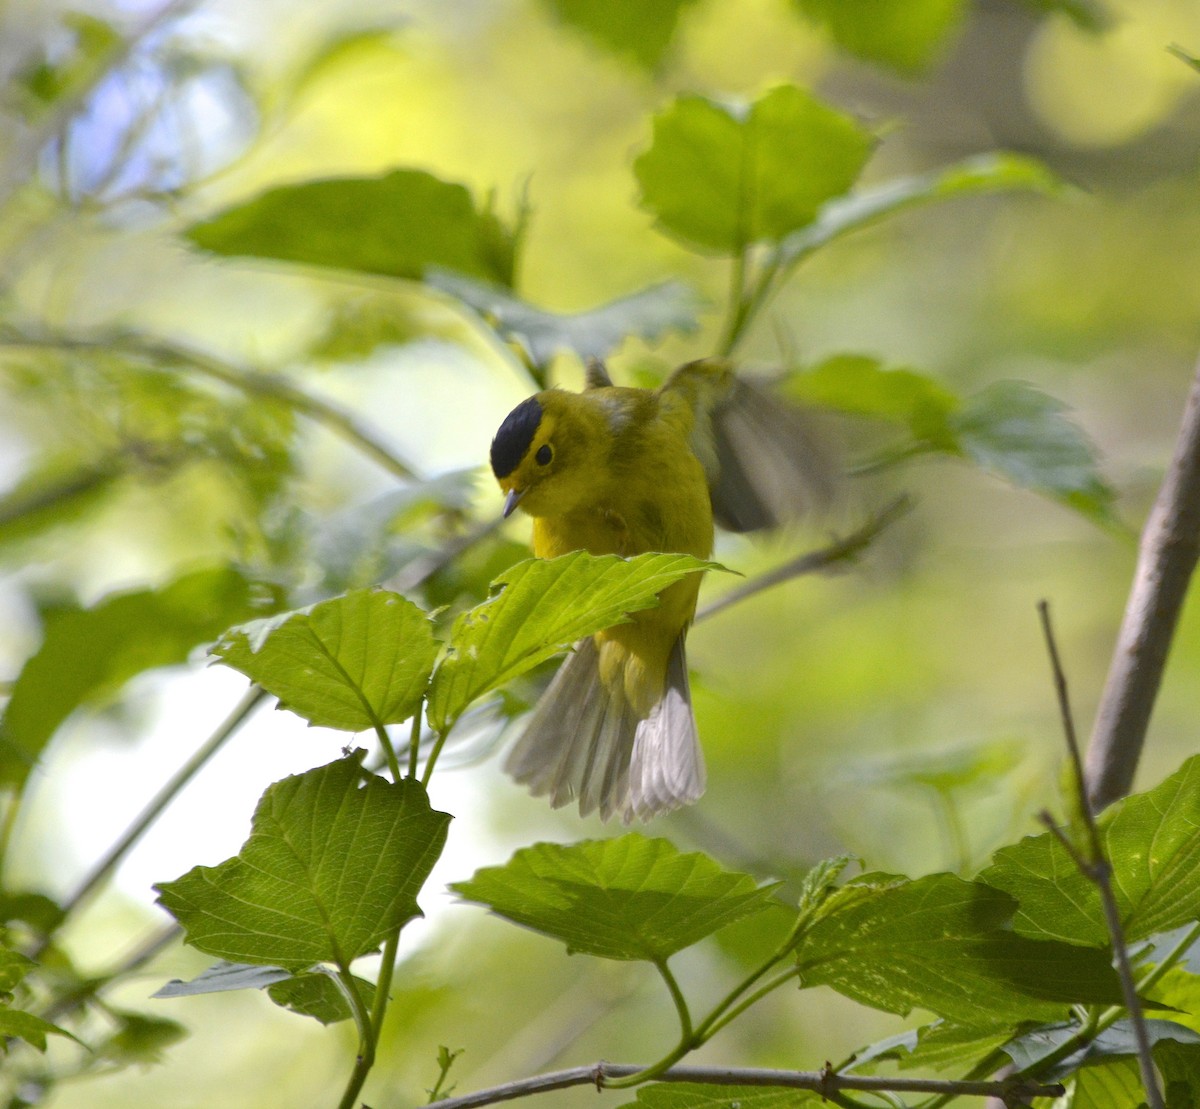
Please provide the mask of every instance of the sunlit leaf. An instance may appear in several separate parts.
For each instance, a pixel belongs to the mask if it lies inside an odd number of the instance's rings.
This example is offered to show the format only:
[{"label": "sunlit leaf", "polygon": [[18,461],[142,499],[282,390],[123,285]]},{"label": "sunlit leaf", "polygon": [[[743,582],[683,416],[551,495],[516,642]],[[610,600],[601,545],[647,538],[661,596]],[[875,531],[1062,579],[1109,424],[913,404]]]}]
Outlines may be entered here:
[{"label": "sunlit leaf", "polygon": [[0,726],[0,782],[17,785],[24,780],[55,730],[77,707],[109,696],[131,678],[145,670],[184,663],[194,647],[211,640],[230,625],[268,607],[256,596],[252,583],[231,567],[195,571],[161,588],[110,595],[90,609],[59,609],[48,619],[42,644],[21,670]]},{"label": "sunlit leaf", "polygon": [[277,187],[188,228],[187,235],[198,246],[221,255],[258,257],[400,277],[420,279],[430,267],[439,267],[509,285],[512,279],[515,239],[492,212],[480,209],[464,186],[447,182],[421,170],[395,170],[382,176],[333,178]]},{"label": "sunlit leaf", "polygon": [[696,317],[701,305],[697,293],[679,281],[662,282],[580,313],[562,314],[541,309],[520,300],[495,287],[448,273],[430,274],[427,283],[446,292],[482,314],[503,337],[522,344],[534,364],[542,366],[563,350],[575,353],[581,359],[605,359],[625,340],[633,335],[651,342],[670,330],[693,332],[697,327]]},{"label": "sunlit leaf", "polygon": [[517,851],[505,865],[478,870],[471,879],[450,886],[461,898],[483,904],[499,916],[565,942],[569,952],[582,952],[612,959],[662,961],[730,923],[765,909],[775,885],[758,887],[751,876],[727,871],[703,854],[682,854],[665,839],[649,839],[635,833],[604,841],[585,841],[570,845],[543,843]]},{"label": "sunlit leaf", "polygon": [[1054,1019],[1072,1002],[1120,1003],[1120,987],[1105,951],[1056,943],[1042,943],[1014,934],[1005,927],[1017,906],[1002,892],[943,873],[914,880],[872,873],[851,881],[830,896],[805,931],[795,954],[804,986],[825,984],[864,1004],[904,1015],[914,1008],[923,1008],[955,1021],[992,1026],[1002,1015],[1022,1019]]},{"label": "sunlit leaf", "polygon": [[866,60],[882,64],[906,74],[917,73],[925,69],[942,50],[963,18],[965,0],[794,0],[798,7],[810,18],[824,25],[840,48]]},{"label": "sunlit leaf", "polygon": [[1063,501],[1092,518],[1111,521],[1115,494],[1099,474],[1095,449],[1080,428],[1065,415],[1067,405],[1023,383],[1006,381],[996,383],[969,398],[953,421],[963,452],[979,465],[1000,474],[1015,485],[1030,488]]},{"label": "sunlit leaf", "polygon": [[667,1083],[650,1083],[636,1088],[636,1100],[625,1104],[619,1109],[730,1109],[734,1105],[740,1109],[788,1109],[792,1106],[812,1103],[821,1100],[818,1092],[798,1089],[671,1082]]},{"label": "sunlit leaf", "polygon": [[647,69],[653,69],[660,63],[670,44],[682,12],[696,0],[606,0],[603,4],[590,0],[543,0],[564,24],[574,27],[605,49],[630,59]]},{"label": "sunlit leaf", "polygon": [[[1194,832],[1200,821],[1200,756],[1193,756],[1172,776],[1150,791],[1125,798],[1106,811],[1101,818],[1102,843],[1112,867],[1112,883],[1127,941],[1137,941],[1200,919],[1200,839]],[[1110,942],[1096,885],[1082,874],[1055,837],[1048,832],[1000,849],[978,879],[1011,894],[1020,904],[1012,926],[1027,937],[1059,939],[1078,944],[1104,945]]]},{"label": "sunlit leaf", "polygon": [[185,928],[189,944],[229,961],[266,964],[301,973],[321,961],[341,966],[376,949],[387,935],[421,913],[415,898],[443,847],[450,816],[431,809],[423,787],[411,778],[395,784],[371,775],[364,786],[361,753],[275,783],[266,790],[254,814],[251,834],[238,855],[215,867],[196,867],[175,881],[156,886],[160,902]]},{"label": "sunlit leaf", "polygon": [[780,246],[780,257],[786,263],[794,263],[837,238],[874,223],[887,216],[913,206],[963,195],[1008,191],[1029,191],[1037,193],[1062,192],[1062,182],[1044,164],[1025,156],[1003,153],[993,153],[974,156],[927,173],[893,179],[827,201],[811,224],[787,237]]},{"label": "sunlit leaf", "polygon": [[777,242],[813,221],[823,204],[846,191],[857,178],[873,148],[873,137],[852,119],[794,86],[778,86],[749,106],[728,105],[696,95],[683,95],[654,119],[653,145],[634,162],[644,204],[665,230],[701,248],[731,254],[754,242]]},{"label": "sunlit leaf", "polygon": [[659,592],[688,574],[721,567],[683,554],[644,554],[626,560],[614,555],[595,556],[581,550],[550,560],[529,559],[512,567],[492,584],[496,595],[461,616],[454,622],[447,653],[435,672],[430,690],[428,717],[439,731],[452,724],[474,699],[516,677],[584,637],[626,621],[629,613],[655,606]]},{"label": "sunlit leaf", "polygon": [[426,613],[402,596],[382,590],[357,590],[307,608],[243,625],[225,632],[211,653],[280,698],[281,704],[316,725],[358,731],[402,721],[412,716],[424,694],[438,649]]}]

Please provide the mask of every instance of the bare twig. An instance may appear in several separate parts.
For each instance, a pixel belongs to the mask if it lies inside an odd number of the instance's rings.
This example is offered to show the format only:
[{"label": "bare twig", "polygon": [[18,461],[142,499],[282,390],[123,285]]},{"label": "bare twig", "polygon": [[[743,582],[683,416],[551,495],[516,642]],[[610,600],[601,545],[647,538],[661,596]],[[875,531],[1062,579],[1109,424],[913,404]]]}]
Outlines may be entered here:
[{"label": "bare twig", "polygon": [[1088,802],[1096,812],[1130,791],[1174,632],[1200,551],[1200,363],[1187,402],[1173,458],[1141,538],[1137,568],[1087,753]]},{"label": "bare twig", "polygon": [[1153,1061],[1151,1046],[1123,933],[1123,928],[1111,881],[1111,866],[1107,857],[1094,814],[1088,803],[1084,767],[1075,731],[1065,675],[1056,645],[1047,602],[1042,600],[1038,608],[1053,671],[1059,708],[1076,785],[1077,808],[1087,837],[1086,847],[1081,850],[1046,812],[1039,817],[1064,848],[1082,874],[1097,887],[1110,937],[1125,1004],[1134,1033],[1141,1077],[1150,1109],[1163,1109],[1164,1103]]},{"label": "bare twig", "polygon": [[818,572],[855,556],[887,527],[912,509],[912,501],[906,496],[900,496],[887,505],[855,532],[821,549],[807,553],[726,593],[701,609],[696,616],[697,622],[713,615],[758,593],[802,575]]},{"label": "bare twig", "polygon": [[[772,1087],[813,1090],[831,1099],[844,1091],[946,1094],[954,1096],[997,1096],[1006,1102],[1021,1098],[1061,1096],[1065,1088],[1057,1084],[1037,1084],[1022,1080],[1015,1082],[962,1081],[843,1075],[828,1069],[811,1072],[753,1068],[728,1068],[708,1066],[676,1066],[656,1076],[657,1081],[743,1086]],[[644,1069],[636,1065],[600,1062],[523,1079],[437,1102],[440,1109],[469,1109],[574,1086],[591,1085],[603,1090],[612,1080],[625,1078]]]}]

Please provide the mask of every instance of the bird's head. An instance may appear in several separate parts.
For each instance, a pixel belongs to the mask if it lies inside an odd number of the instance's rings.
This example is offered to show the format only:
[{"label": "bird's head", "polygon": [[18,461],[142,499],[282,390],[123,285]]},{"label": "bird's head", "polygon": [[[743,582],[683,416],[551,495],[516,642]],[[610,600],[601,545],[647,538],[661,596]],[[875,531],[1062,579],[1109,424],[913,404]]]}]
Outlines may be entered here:
[{"label": "bird's head", "polygon": [[507,517],[518,505],[531,516],[561,515],[583,504],[594,491],[601,446],[581,395],[549,390],[526,399],[505,418],[492,441],[490,455],[491,465],[501,489],[507,494],[503,513]]}]

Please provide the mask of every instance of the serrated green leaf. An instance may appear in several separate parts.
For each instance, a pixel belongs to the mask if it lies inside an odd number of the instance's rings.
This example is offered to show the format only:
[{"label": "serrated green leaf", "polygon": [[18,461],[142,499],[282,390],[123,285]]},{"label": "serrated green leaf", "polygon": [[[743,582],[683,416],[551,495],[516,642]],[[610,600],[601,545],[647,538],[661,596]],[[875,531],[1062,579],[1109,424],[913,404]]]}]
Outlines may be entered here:
[{"label": "serrated green leaf", "polygon": [[571,351],[581,359],[605,359],[630,335],[653,341],[669,330],[695,332],[701,301],[692,288],[677,281],[662,282],[584,312],[565,314],[547,311],[520,300],[495,287],[452,274],[436,272],[429,275],[426,283],[447,293],[481,314],[504,338],[522,345],[534,365],[546,365],[558,352]]},{"label": "serrated green leaf", "polygon": [[654,119],[652,145],[634,163],[643,205],[655,215],[662,229],[702,249],[733,255],[752,243],[777,242],[813,221],[822,205],[845,192],[857,178],[872,151],[874,138],[850,117],[831,108],[795,86],[779,86],[748,106],[730,106],[696,95],[683,95]]},{"label": "serrated green leaf", "polygon": [[958,1024],[939,1019],[931,1024],[890,1036],[855,1052],[853,1062],[844,1070],[859,1073],[873,1073],[880,1062],[893,1062],[902,1070],[921,1069],[938,1071],[953,1070],[965,1072],[1013,1036],[1014,1026],[1008,1023],[989,1028]]},{"label": "serrated green leaf", "polygon": [[[1087,1065],[1115,1058],[1137,1056],[1138,1048],[1132,1022],[1123,1018],[1099,1033],[1088,1043],[1047,1070],[1039,1070],[1039,1076],[1049,1081],[1056,1081]],[[1078,1032],[1078,1025],[1063,1023],[1033,1029],[1004,1044],[1003,1049],[1019,1070],[1035,1066],[1065,1043]],[[1151,1019],[1144,1022],[1148,1039],[1152,1046],[1164,1041],[1200,1046],[1200,1034],[1184,1026],[1168,1020]]]},{"label": "serrated green leaf", "polygon": [[[325,1026],[352,1018],[354,1012],[332,975],[317,971],[293,976],[267,986],[267,993],[276,1004],[298,1014],[312,1017]],[[372,1008],[375,988],[373,984],[354,975],[354,980],[368,1010]]]},{"label": "serrated green leaf", "polygon": [[994,471],[1014,484],[1030,488],[1064,502],[1088,516],[1103,522],[1112,522],[1115,495],[1099,474],[1095,449],[1080,428],[1064,415],[1067,405],[1021,382],[997,382],[967,400],[952,422],[964,453],[979,465]]},{"label": "serrated green leaf", "polygon": [[169,981],[151,996],[160,999],[165,999],[250,988],[261,989],[292,977],[292,973],[281,967],[236,963],[221,961],[188,981],[174,979]]},{"label": "serrated green leaf", "polygon": [[1000,891],[944,873],[914,880],[872,873],[853,880],[831,895],[806,929],[795,952],[803,986],[825,984],[862,1003],[903,1015],[918,1007],[965,1024],[994,1026],[998,1019],[1054,1019],[1071,1003],[1119,1004],[1122,993],[1105,952],[1059,943],[1039,943],[1005,929],[1017,905]]},{"label": "serrated green leaf", "polygon": [[47,1036],[51,1034],[63,1035],[71,1039],[77,1039],[71,1033],[31,1013],[6,1007],[0,1005],[0,1052],[4,1051],[2,1041],[7,1038],[21,1039],[39,1051],[45,1052],[47,1045]]},{"label": "serrated green leaf", "polygon": [[491,584],[496,595],[458,618],[452,628],[447,654],[436,670],[430,689],[428,717],[435,730],[445,731],[478,696],[501,685],[585,637],[627,621],[628,614],[655,606],[660,591],[689,574],[722,567],[682,554],[644,554],[626,560],[614,555],[595,556],[578,550],[551,560],[530,559],[517,564]]},{"label": "serrated green leaf", "polygon": [[793,264],[838,238],[912,206],[964,195],[1005,191],[1061,192],[1063,188],[1062,181],[1040,162],[1024,156],[1004,153],[990,153],[971,157],[929,173],[893,179],[828,201],[811,224],[787,237],[781,245],[779,255],[784,264]]},{"label": "serrated green leaf", "polygon": [[479,869],[470,880],[450,885],[461,898],[485,905],[497,915],[566,943],[569,953],[582,952],[612,959],[662,961],[727,925],[764,909],[776,885],[758,887],[751,876],[727,871],[703,854],[682,854],[668,841],[631,833],[614,839],[565,845],[542,843],[517,851],[504,866]]},{"label": "serrated green leaf", "polygon": [[280,699],[281,704],[315,725],[357,731],[400,722],[412,716],[424,695],[438,648],[427,615],[414,604],[396,593],[367,589],[353,591],[310,607],[232,628],[224,634],[211,651],[222,662],[243,673]]},{"label": "serrated green leaf", "polygon": [[963,18],[964,0],[792,0],[804,14],[825,26],[836,43],[844,50],[866,60],[887,66],[904,74],[916,74],[925,70],[944,48]]},{"label": "serrated green leaf", "polygon": [[229,961],[276,965],[298,973],[324,961],[345,968],[354,959],[375,950],[389,933],[421,913],[415,898],[443,847],[450,815],[431,810],[425,790],[413,779],[392,783],[373,775],[362,785],[361,753],[268,786],[255,812],[250,836],[237,856],[215,867],[197,867],[175,881],[156,886],[160,902],[184,927],[191,945]]},{"label": "serrated green leaf", "polygon": [[735,1109],[788,1109],[792,1106],[813,1103],[821,1098],[815,1091],[775,1087],[671,1083],[650,1083],[636,1088],[636,1101],[627,1103],[619,1109]]},{"label": "serrated green leaf", "polygon": [[[1194,832],[1200,821],[1200,756],[1194,756],[1165,781],[1150,791],[1125,798],[1106,811],[1101,819],[1102,844],[1112,867],[1112,885],[1128,942],[1137,941],[1200,919],[1200,839]],[[1030,937],[1059,939],[1078,944],[1108,945],[1109,937],[1095,884],[1082,875],[1059,843],[1049,832],[998,850],[991,864],[979,874],[979,880],[1009,893],[1021,904],[1012,922],[1015,930]]]},{"label": "serrated green leaf", "polygon": [[278,187],[189,227],[186,237],[205,250],[228,256],[251,256],[418,280],[433,266],[508,285],[512,282],[515,238],[490,211],[479,209],[467,189],[419,170],[395,170],[381,176],[334,178]]},{"label": "serrated green leaf", "polygon": [[656,0],[652,4],[642,0],[606,0],[601,5],[590,0],[543,0],[560,21],[579,30],[603,48],[633,61],[647,69],[654,69],[662,60],[674,35],[682,11],[694,4],[696,0]]},{"label": "serrated green leaf", "polygon": [[20,786],[57,728],[77,707],[109,695],[134,676],[148,669],[184,663],[194,647],[213,639],[228,626],[268,607],[255,597],[253,585],[235,569],[224,567],[193,572],[160,589],[112,594],[90,609],[61,609],[48,620],[42,644],[21,670],[0,725],[0,783]]}]

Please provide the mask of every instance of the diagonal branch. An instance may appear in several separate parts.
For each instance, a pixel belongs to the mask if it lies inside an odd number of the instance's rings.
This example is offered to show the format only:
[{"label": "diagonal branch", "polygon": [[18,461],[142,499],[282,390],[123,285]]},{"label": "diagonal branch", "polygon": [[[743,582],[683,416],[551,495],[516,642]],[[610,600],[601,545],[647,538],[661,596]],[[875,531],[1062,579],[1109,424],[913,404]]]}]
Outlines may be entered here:
[{"label": "diagonal branch", "polygon": [[1089,803],[1095,812],[1128,793],[1131,787],[1175,629],[1200,551],[1200,366],[1198,362],[1173,458],[1141,538],[1137,568],[1087,753],[1086,773]]}]

